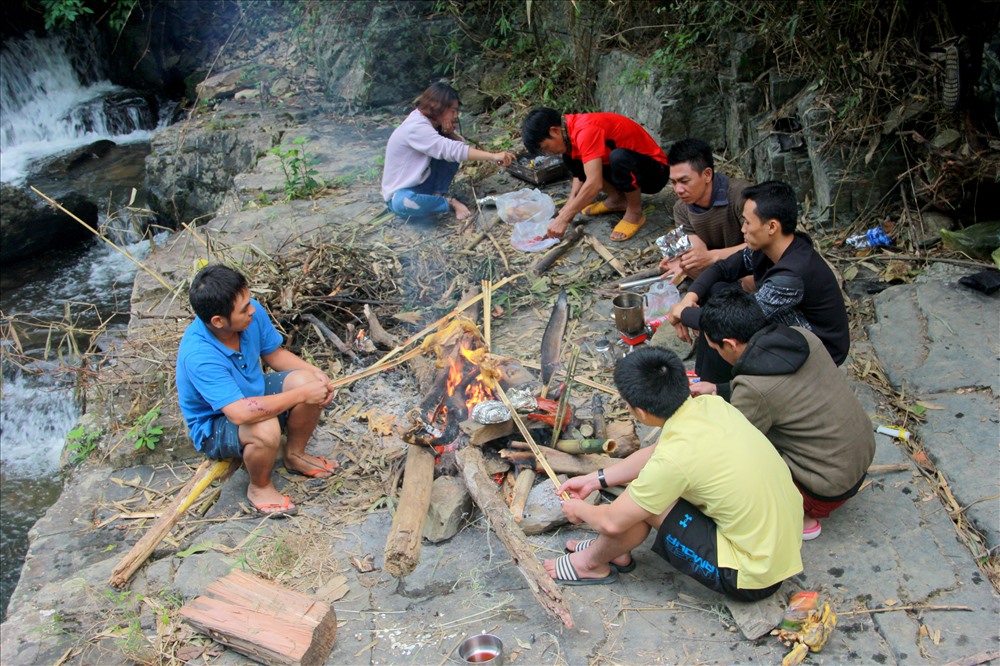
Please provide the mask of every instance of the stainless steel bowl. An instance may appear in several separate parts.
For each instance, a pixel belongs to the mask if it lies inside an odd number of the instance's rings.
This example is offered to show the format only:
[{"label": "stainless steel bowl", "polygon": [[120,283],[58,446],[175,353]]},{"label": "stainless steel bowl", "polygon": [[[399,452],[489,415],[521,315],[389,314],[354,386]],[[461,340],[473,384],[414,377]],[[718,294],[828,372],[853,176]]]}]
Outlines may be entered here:
[{"label": "stainless steel bowl", "polygon": [[484,664],[490,666],[502,666],[503,660],[503,643],[498,637],[490,634],[479,634],[465,639],[460,645],[458,651],[459,657],[467,664]]}]

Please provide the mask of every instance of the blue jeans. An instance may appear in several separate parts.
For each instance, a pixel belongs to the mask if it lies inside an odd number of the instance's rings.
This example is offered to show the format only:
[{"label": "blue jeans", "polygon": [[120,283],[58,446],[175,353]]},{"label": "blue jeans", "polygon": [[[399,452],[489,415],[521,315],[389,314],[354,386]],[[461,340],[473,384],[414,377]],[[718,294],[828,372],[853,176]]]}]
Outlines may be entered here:
[{"label": "blue jeans", "polygon": [[403,188],[393,193],[392,198],[385,203],[389,209],[398,216],[405,218],[425,218],[432,215],[450,212],[450,207],[445,197],[441,195],[447,192],[458,169],[460,163],[431,159],[430,173],[425,181],[411,188]]}]

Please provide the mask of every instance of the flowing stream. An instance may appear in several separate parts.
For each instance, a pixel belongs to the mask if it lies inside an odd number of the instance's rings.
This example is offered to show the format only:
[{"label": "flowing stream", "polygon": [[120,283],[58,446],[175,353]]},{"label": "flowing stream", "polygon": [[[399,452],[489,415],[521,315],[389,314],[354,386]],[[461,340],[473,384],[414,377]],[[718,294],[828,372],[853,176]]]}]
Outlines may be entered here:
[{"label": "flowing stream", "polygon": [[[5,615],[27,548],[27,531],[58,497],[61,487],[59,460],[66,437],[80,415],[72,392],[72,379],[51,370],[74,363],[72,357],[59,359],[50,351],[63,333],[46,334],[47,323],[72,320],[76,329],[94,329],[105,321],[112,336],[126,327],[135,264],[96,238],[81,247],[56,251],[3,268],[0,278],[0,306],[7,350],[12,344],[9,325],[15,330],[28,362],[26,370],[5,357],[0,372],[0,547],[0,614]],[[102,139],[116,143],[115,183],[78,182],[71,185],[80,191],[105,192],[99,210],[114,211],[128,203],[133,187],[141,190],[149,137],[159,120],[150,116],[149,97],[117,87],[104,77],[99,56],[85,39],[74,45],[61,37],[28,37],[4,42],[0,56],[0,180],[17,186],[31,181],[35,162]],[[131,223],[113,233],[116,240],[140,261],[149,250],[149,241],[140,241]],[[107,228],[109,222],[102,213],[101,224]],[[81,338],[84,349],[90,340]]]}]

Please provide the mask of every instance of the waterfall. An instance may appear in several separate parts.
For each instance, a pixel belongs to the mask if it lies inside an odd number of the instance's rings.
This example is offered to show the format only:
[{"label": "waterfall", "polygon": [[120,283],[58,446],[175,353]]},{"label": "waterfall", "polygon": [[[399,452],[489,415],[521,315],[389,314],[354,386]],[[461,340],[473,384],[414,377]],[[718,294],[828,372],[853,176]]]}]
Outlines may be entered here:
[{"label": "waterfall", "polygon": [[0,51],[0,140],[0,181],[19,184],[26,178],[30,164],[37,159],[61,153],[103,139],[110,139],[117,143],[148,141],[159,120],[156,99],[118,86],[107,80],[98,56],[92,49],[96,39],[80,40],[88,43],[89,52],[75,47],[66,38],[58,35],[39,37],[29,33],[25,38],[7,40]]}]

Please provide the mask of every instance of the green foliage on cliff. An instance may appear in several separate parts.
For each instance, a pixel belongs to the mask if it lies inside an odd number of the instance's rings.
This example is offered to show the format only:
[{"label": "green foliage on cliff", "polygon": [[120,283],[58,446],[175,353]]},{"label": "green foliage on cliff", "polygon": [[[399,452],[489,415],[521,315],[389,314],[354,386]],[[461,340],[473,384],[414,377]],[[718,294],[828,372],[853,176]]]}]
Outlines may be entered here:
[{"label": "green foliage on cliff", "polygon": [[87,17],[93,17],[99,20],[106,19],[112,30],[117,32],[123,28],[139,0],[41,0],[44,16],[44,23],[46,30],[66,28],[80,19]]}]

